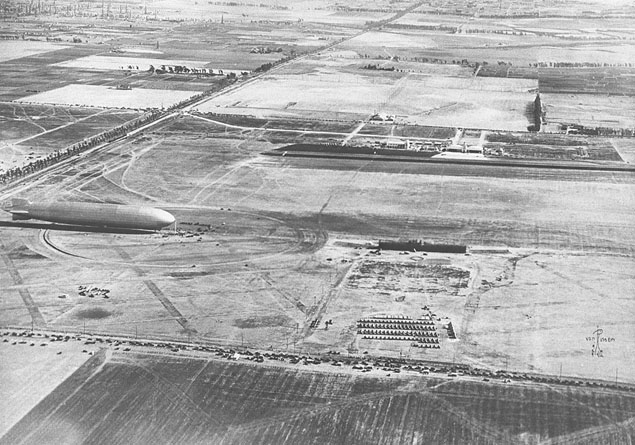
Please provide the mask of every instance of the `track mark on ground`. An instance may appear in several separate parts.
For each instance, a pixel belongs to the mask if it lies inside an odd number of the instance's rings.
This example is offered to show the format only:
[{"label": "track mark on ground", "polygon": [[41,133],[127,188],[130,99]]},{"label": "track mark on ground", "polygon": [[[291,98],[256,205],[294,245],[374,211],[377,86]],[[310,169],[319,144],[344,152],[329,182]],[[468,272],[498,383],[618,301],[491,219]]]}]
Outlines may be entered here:
[{"label": "track mark on ground", "polygon": [[268,285],[271,289],[275,291],[287,301],[296,307],[301,313],[306,314],[307,312],[307,307],[299,298],[281,290],[274,285],[272,281],[269,273],[263,273],[258,276],[262,281]]},{"label": "track mark on ground", "polygon": [[[168,298],[156,285],[152,280],[143,280],[143,282],[146,286],[155,296],[173,318],[189,333],[196,333],[195,329],[191,327],[187,319],[179,312]],[[124,249],[120,248],[115,249],[122,258],[128,262],[129,262],[133,270],[141,277],[145,276],[145,272],[134,264],[132,259]]]},{"label": "track mark on ground", "polygon": [[0,248],[2,251],[0,255],[15,285],[18,285],[18,291],[31,317],[33,324],[38,327],[45,327],[46,323],[38,308],[28,290],[26,287],[22,287],[23,281],[19,272],[12,260],[6,252],[6,247],[0,240]]},{"label": "track mark on ground", "polygon": [[341,294],[343,288],[348,278],[356,263],[353,260],[345,269],[338,272],[338,277],[335,283],[329,292],[326,298],[320,301],[320,305],[307,314],[309,318],[302,331],[302,336],[305,338],[313,333],[316,329],[325,313],[330,302]]}]

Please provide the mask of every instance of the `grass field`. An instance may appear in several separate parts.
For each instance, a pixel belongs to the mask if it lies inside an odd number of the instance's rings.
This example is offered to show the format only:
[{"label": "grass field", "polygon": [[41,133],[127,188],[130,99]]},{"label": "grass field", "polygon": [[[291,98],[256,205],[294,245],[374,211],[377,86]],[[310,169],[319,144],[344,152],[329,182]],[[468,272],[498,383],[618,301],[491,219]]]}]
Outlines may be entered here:
[{"label": "grass field", "polygon": [[9,60],[12,60],[52,51],[64,48],[66,45],[37,41],[23,41],[5,40],[0,42],[0,62],[5,62]]},{"label": "grass field", "polygon": [[28,103],[111,108],[147,109],[154,108],[166,108],[190,97],[198,92],[192,91],[136,89],[127,90],[111,87],[92,85],[68,85],[61,88],[22,98],[17,102]]},{"label": "grass field", "polygon": [[107,110],[95,108],[15,103],[0,104],[0,121],[2,125],[0,132],[0,171],[22,165],[41,156],[45,156],[55,151],[81,141],[83,139],[89,137],[138,117],[141,114],[130,110]]},{"label": "grass field", "polygon": [[229,5],[201,3],[193,6],[185,0],[180,0],[175,2],[164,0],[156,3],[152,6],[157,9],[163,17],[174,19],[194,19],[202,16],[212,17],[218,22],[222,14],[229,23],[249,23],[250,19],[265,21],[297,22],[301,20],[310,24],[315,23],[327,25],[352,26],[363,26],[367,20],[377,20],[387,17],[390,13],[382,13],[364,12],[353,14],[339,13],[329,9],[327,2],[318,1],[310,8],[294,6],[292,2],[280,2],[275,5],[267,5],[233,4]]},{"label": "grass field", "polygon": [[[31,444],[73,439],[77,443],[101,443],[106,436],[112,444],[127,443],[133,433],[138,444],[162,441],[189,443],[360,443],[395,444],[409,442],[496,444],[525,443],[529,440],[569,440],[590,434],[599,442],[614,437],[623,438],[632,433],[632,424],[627,422],[635,413],[635,397],[628,393],[559,387],[555,385],[533,386],[416,377],[390,378],[366,377],[329,372],[313,372],[291,367],[254,366],[245,363],[177,357],[159,359],[155,356],[131,353],[115,353],[110,359],[102,352],[95,356],[44,400],[0,440],[4,444]],[[129,407],[125,412],[118,406]]]},{"label": "grass field", "polygon": [[551,122],[577,124],[592,128],[597,127],[622,128],[635,128],[635,106],[635,102],[632,97],[587,95],[579,94],[575,95],[569,94],[548,94],[540,95],[546,108],[546,121]]},{"label": "grass field", "polygon": [[[334,112],[369,116],[377,112],[397,115],[411,123],[433,126],[485,128],[513,130],[525,130],[529,122],[524,111],[535,95],[536,81],[522,79],[496,79],[453,77],[438,75],[409,74],[395,73],[388,77],[362,71],[350,71],[351,61],[333,60],[331,66],[306,70],[307,62],[301,62],[298,67],[299,74],[282,74],[267,76],[257,82],[212,100],[198,107],[201,112],[256,114],[260,116],[283,116],[299,112],[312,112],[317,117],[332,118]],[[274,86],[281,83],[286,86],[281,90]],[[294,68],[286,67],[287,73]],[[362,66],[358,61],[353,66]],[[339,71],[338,65],[346,70]]]},{"label": "grass field", "polygon": [[490,65],[479,70],[479,76],[500,77],[505,78],[510,77],[515,78],[538,79],[541,93],[552,93],[576,95],[581,94],[587,94],[599,96],[601,100],[603,95],[622,96],[635,96],[635,87],[632,80],[633,76],[633,67],[605,67],[572,69],[572,68],[523,67],[504,65],[499,66]]},{"label": "grass field", "polygon": [[[110,56],[94,55],[58,63],[57,65],[68,68],[76,68],[92,70],[119,70],[142,71],[148,71],[151,65],[157,68],[163,65],[173,66],[178,65],[199,69],[207,66],[209,62],[186,60],[172,60],[143,57],[123,56]],[[216,67],[217,69],[223,67]]]}]

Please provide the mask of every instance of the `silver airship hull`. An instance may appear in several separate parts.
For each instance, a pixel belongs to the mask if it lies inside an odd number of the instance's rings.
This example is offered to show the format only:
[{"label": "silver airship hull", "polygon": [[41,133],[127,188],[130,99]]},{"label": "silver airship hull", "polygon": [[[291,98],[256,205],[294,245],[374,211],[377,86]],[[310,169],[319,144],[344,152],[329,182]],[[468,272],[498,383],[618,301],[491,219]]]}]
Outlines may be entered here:
[{"label": "silver airship hull", "polygon": [[22,220],[33,219],[57,223],[88,226],[132,229],[157,230],[174,223],[175,219],[173,215],[163,210],[151,207],[126,205],[76,202],[35,203],[22,199],[13,199],[11,208],[6,210],[11,213],[14,220]]}]

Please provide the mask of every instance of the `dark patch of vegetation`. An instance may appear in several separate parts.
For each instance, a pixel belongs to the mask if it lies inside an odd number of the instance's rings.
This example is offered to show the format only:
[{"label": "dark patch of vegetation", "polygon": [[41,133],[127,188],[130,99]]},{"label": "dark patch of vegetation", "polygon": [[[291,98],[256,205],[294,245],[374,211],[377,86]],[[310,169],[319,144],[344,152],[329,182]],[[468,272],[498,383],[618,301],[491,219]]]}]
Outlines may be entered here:
[{"label": "dark patch of vegetation", "polygon": [[238,327],[242,329],[260,328],[265,327],[271,327],[290,326],[293,324],[290,318],[283,315],[272,315],[270,316],[254,316],[247,318],[238,319],[234,320],[234,326]]},{"label": "dark patch of vegetation", "polygon": [[101,319],[106,318],[112,315],[112,312],[100,307],[94,307],[90,308],[82,309],[76,312],[75,317],[82,319]]}]

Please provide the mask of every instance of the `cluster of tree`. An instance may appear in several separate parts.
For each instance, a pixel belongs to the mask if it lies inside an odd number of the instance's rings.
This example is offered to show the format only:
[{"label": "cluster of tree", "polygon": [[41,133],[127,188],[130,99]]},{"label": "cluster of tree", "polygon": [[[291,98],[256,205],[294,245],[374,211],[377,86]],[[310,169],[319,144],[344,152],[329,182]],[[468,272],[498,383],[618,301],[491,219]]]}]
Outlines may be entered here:
[{"label": "cluster of tree", "polygon": [[362,66],[362,69],[375,70],[391,71],[395,71],[395,66],[387,67],[380,66],[376,64],[369,64],[367,65]]},{"label": "cluster of tree", "polygon": [[268,62],[263,64],[254,70],[254,72],[259,73],[265,72],[269,70],[275,66],[291,60],[296,57],[296,53],[293,51],[289,55],[282,58],[277,61],[273,62]]},{"label": "cluster of tree", "polygon": [[291,21],[289,20],[283,21],[264,19],[262,20],[251,20],[251,22],[249,23],[256,24],[264,24],[268,25],[285,26],[289,26],[295,24],[300,23],[304,20],[300,19],[296,20],[298,21]]},{"label": "cluster of tree", "polygon": [[[417,57],[391,56],[383,54],[380,54],[373,57],[367,54],[359,56],[363,59],[371,58],[375,60],[391,60],[396,62],[403,61],[407,61],[419,63],[446,64],[454,64],[463,66],[476,67],[489,64],[486,62],[471,62],[466,59],[460,59],[462,60],[454,59],[450,60],[437,58]],[[374,69],[370,64],[362,68],[366,69]]]},{"label": "cluster of tree", "polygon": [[485,33],[505,35],[523,36],[528,35],[533,35],[536,33],[530,32],[505,30],[493,29],[485,29],[463,28],[457,28],[456,33],[475,34],[480,33]]},{"label": "cluster of tree", "polygon": [[386,28],[405,29],[419,30],[436,31],[448,32],[453,33],[457,32],[457,27],[455,26],[442,25],[432,24],[418,24],[396,23],[386,23],[385,26]]},{"label": "cluster of tree", "polygon": [[[226,73],[221,69],[216,70],[216,73],[213,69],[201,68],[190,68],[186,66],[179,66],[181,65],[170,66],[162,65],[156,69],[153,65],[150,65],[148,72],[159,74],[195,74],[198,76],[222,76]],[[229,77],[236,77],[235,72],[231,72],[226,75]],[[245,76],[250,73],[247,71],[241,71],[241,75]],[[128,69],[133,69],[135,68],[129,65]]]},{"label": "cluster of tree", "polygon": [[610,67],[632,67],[635,65],[631,62],[619,63],[585,62],[538,62],[536,63],[529,63],[529,67],[552,68],[587,68]]},{"label": "cluster of tree", "polygon": [[282,47],[273,48],[266,46],[264,47],[253,47],[250,52],[250,53],[259,54],[268,54],[273,52],[277,52],[279,53],[283,51]]},{"label": "cluster of tree", "polygon": [[361,12],[380,13],[389,13],[394,11],[389,8],[376,8],[354,7],[338,5],[334,7],[335,11],[357,13]]},{"label": "cluster of tree", "polygon": [[626,137],[635,137],[635,128],[624,128],[602,127],[586,127],[581,125],[574,124],[570,125],[565,125],[562,127],[568,127],[568,130],[575,130],[575,133],[583,135],[596,136]]},{"label": "cluster of tree", "polygon": [[265,72],[271,69],[274,65],[273,63],[269,62],[263,64],[254,70],[254,71],[258,73],[261,72]]},{"label": "cluster of tree", "polygon": [[[590,35],[568,34],[563,34],[553,35],[544,33],[544,35],[548,35],[561,39],[566,40],[594,40],[592,41],[601,40],[635,40],[635,37],[618,36],[598,35]],[[537,33],[537,35],[543,35],[542,33]]]},{"label": "cluster of tree", "polygon": [[[480,18],[488,18],[505,19],[516,18],[514,19],[531,18],[546,18],[545,14],[541,14],[537,9],[536,11],[526,12],[513,12],[509,14],[508,13],[502,14],[480,14]],[[473,15],[468,10],[465,15]],[[568,16],[562,16],[563,18]]]},{"label": "cluster of tree", "polygon": [[229,1],[231,2],[217,1],[208,1],[208,4],[212,5],[227,6],[242,6],[257,7],[278,10],[286,10],[290,9],[286,6],[277,4],[253,3],[237,2]]},{"label": "cluster of tree", "polygon": [[540,95],[536,93],[536,97],[533,103],[533,111],[532,109],[533,124],[528,127],[528,131],[532,132],[536,132],[540,131],[542,122],[544,116],[542,107]]}]

